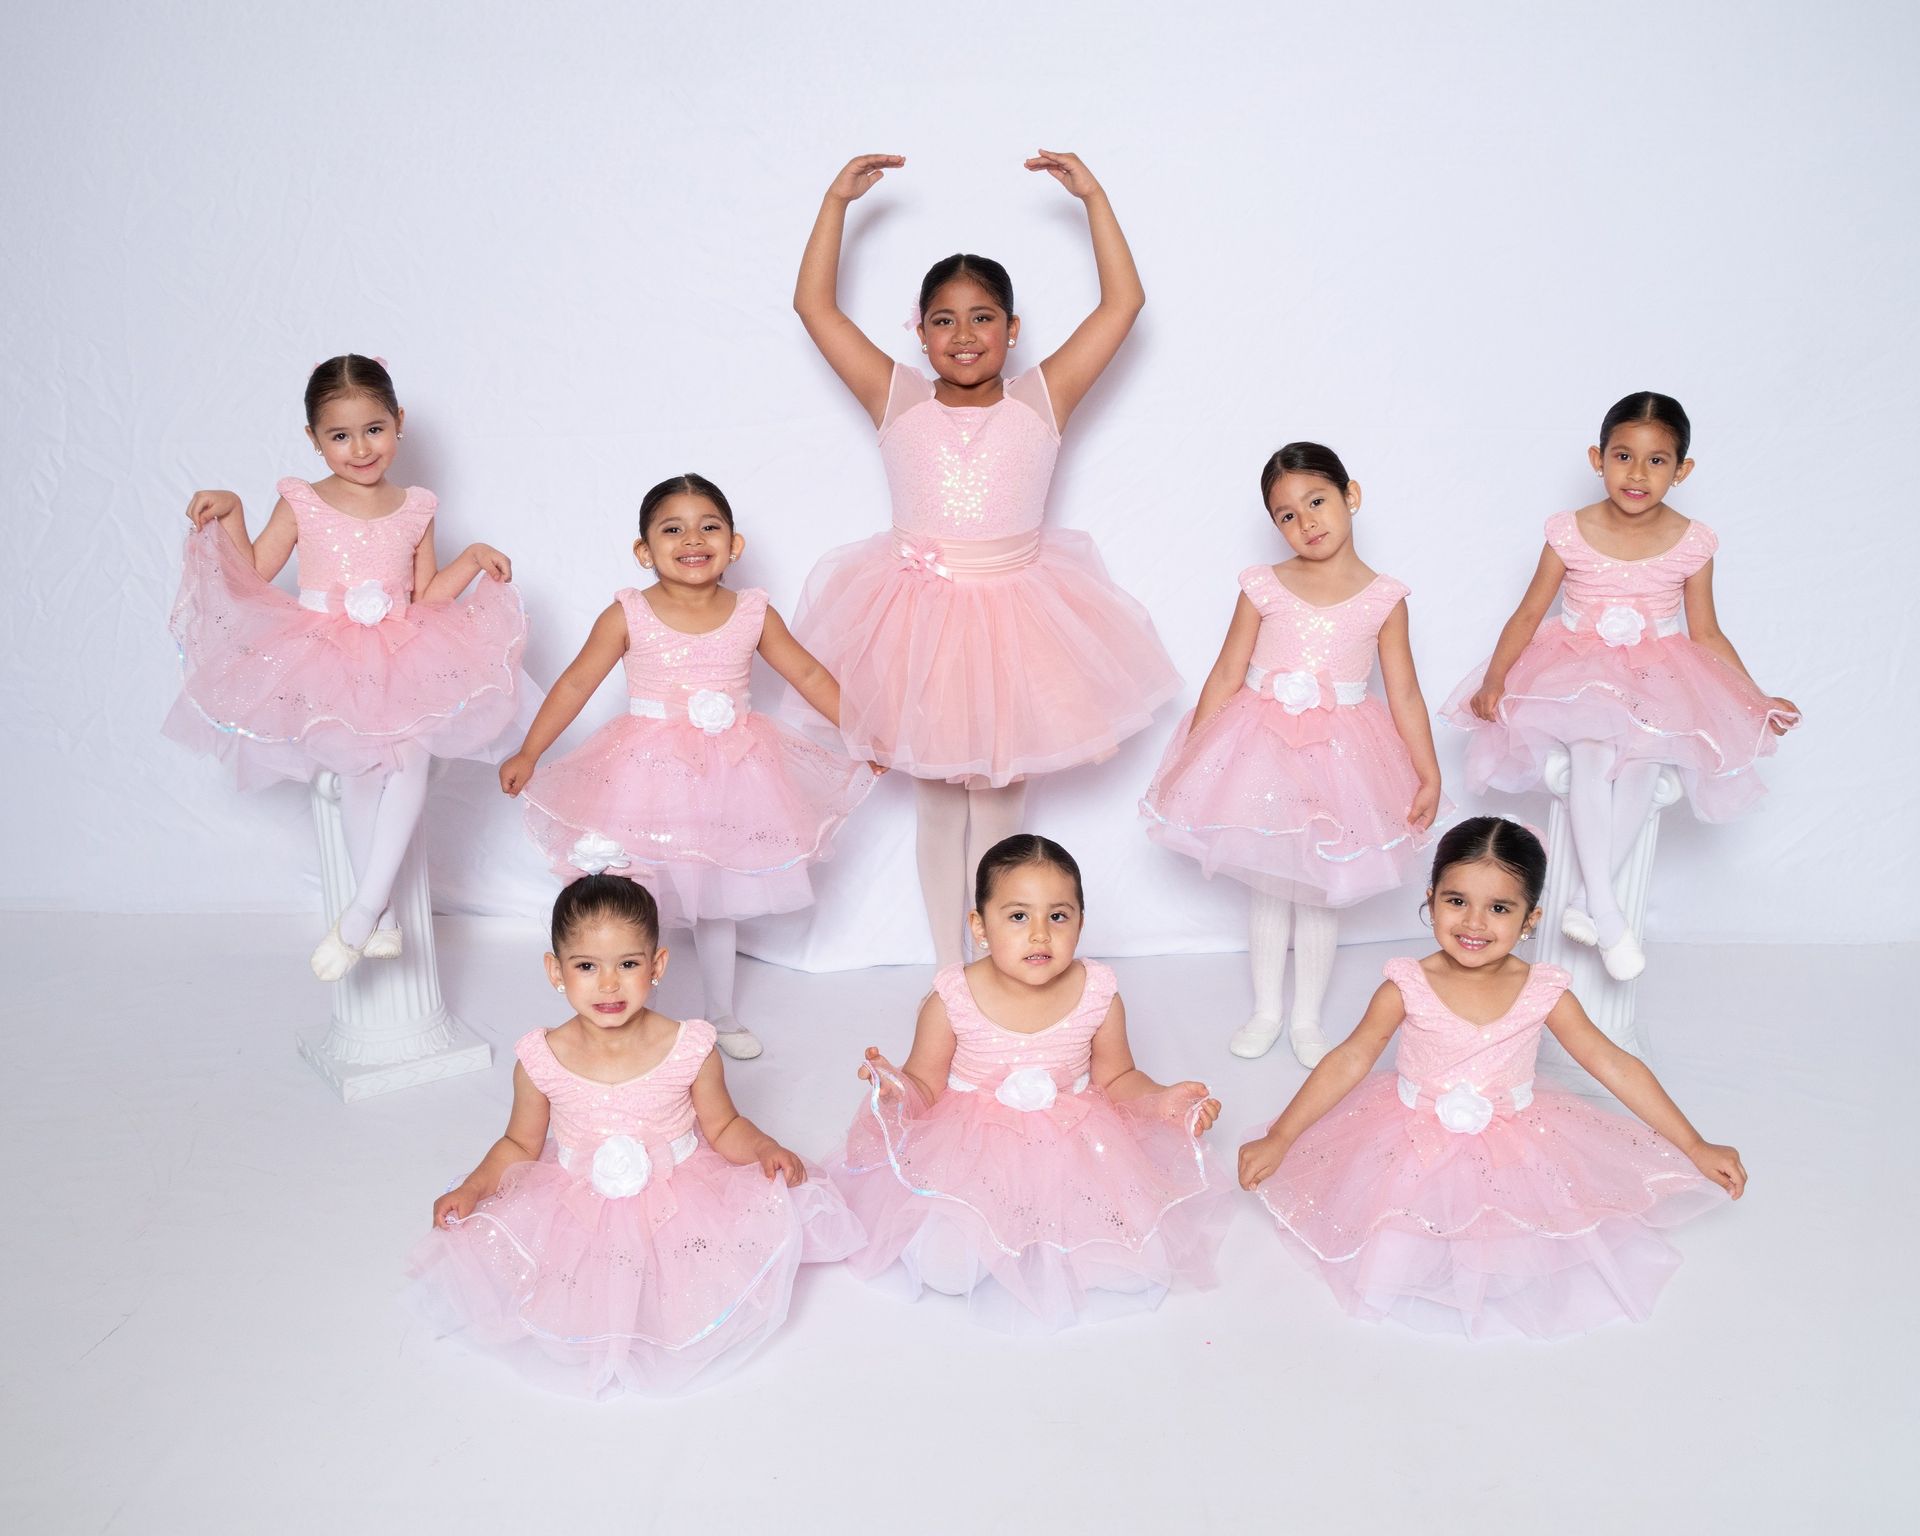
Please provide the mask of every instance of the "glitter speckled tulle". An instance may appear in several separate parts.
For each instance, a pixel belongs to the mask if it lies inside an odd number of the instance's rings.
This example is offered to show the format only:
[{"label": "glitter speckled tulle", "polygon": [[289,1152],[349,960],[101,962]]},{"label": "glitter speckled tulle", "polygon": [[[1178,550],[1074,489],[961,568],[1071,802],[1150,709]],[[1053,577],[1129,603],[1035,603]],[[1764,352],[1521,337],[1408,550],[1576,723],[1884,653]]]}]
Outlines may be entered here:
[{"label": "glitter speckled tulle", "polygon": [[[1198,861],[1207,875],[1222,873],[1270,894],[1338,908],[1403,885],[1415,876],[1436,831],[1413,832],[1405,818],[1419,786],[1409,756],[1384,705],[1375,697],[1336,707],[1329,695],[1320,707],[1290,716],[1269,687],[1241,689],[1195,731],[1190,711],[1180,722],[1140,806],[1149,838]],[[1409,589],[1391,578],[1378,577],[1356,597],[1324,609],[1309,605],[1282,586],[1269,565],[1241,572],[1240,585],[1262,616],[1252,664],[1265,674],[1311,673],[1328,685],[1364,686],[1372,670],[1380,626]],[[1435,818],[1435,827],[1452,811],[1444,802]]]},{"label": "glitter speckled tulle", "polygon": [[[1465,765],[1473,787],[1520,793],[1539,787],[1548,754],[1570,742],[1595,739],[1614,746],[1619,764],[1639,760],[1673,764],[1695,812],[1704,821],[1723,821],[1750,811],[1766,793],[1753,765],[1777,749],[1768,721],[1771,702],[1740,673],[1681,633],[1656,633],[1679,622],[1684,581],[1713,557],[1718,540],[1696,519],[1673,549],[1646,561],[1614,561],[1586,544],[1570,511],[1547,520],[1547,540],[1567,566],[1562,602],[1579,626],[1570,630],[1559,613],[1549,617],[1509,671],[1496,722],[1480,721],[1468,707],[1484,676],[1484,664],[1454,690],[1440,713],[1445,722],[1471,732]],[[1609,645],[1594,626],[1608,609],[1618,607],[1638,613],[1645,627],[1637,643]]]},{"label": "glitter speckled tulle", "polygon": [[[541,1160],[511,1167],[497,1193],[454,1229],[432,1232],[411,1254],[415,1304],[441,1329],[502,1357],[540,1386],[574,1395],[605,1398],[626,1391],[659,1395],[710,1382],[743,1362],[785,1319],[798,1264],[839,1259],[859,1245],[862,1231],[831,1184],[814,1174],[795,1190],[752,1165],[731,1165],[703,1141],[677,1165],[665,1145],[693,1117],[686,1090],[713,1043],[712,1027],[690,1019],[667,1059],[643,1078],[612,1086],[578,1078],[559,1065],[538,1029],[517,1044],[519,1059],[554,1106],[553,1138]],[[597,1145],[610,1134],[630,1134],[651,1147],[654,1169],[646,1188],[626,1198],[606,1199],[593,1190],[589,1172]],[[556,1159],[564,1146],[573,1172]]]},{"label": "glitter speckled tulle", "polygon": [[391,614],[372,625],[357,623],[341,611],[310,611],[293,594],[264,581],[218,523],[201,528],[186,541],[183,578],[169,622],[184,664],[182,691],[163,728],[170,737],[229,764],[241,786],[308,777],[321,768],[352,775],[394,767],[396,746],[413,740],[440,757],[498,757],[501,736],[513,722],[524,682],[518,670],[528,628],[515,587],[482,576],[463,600],[444,604],[409,603],[415,548],[433,516],[434,497],[415,487],[397,512],[376,520],[356,519],[329,507],[303,481],[285,480],[278,488],[295,512],[301,586],[334,599],[355,583],[377,582],[394,602]]},{"label": "glitter speckled tulle", "polygon": [[1087,535],[1039,529],[1059,443],[1042,374],[1037,368],[1008,382],[1003,400],[987,408],[951,408],[934,401],[930,381],[899,367],[879,441],[892,495],[894,531],[832,551],[815,567],[796,615],[795,633],[842,684],[842,730],[850,750],[919,777],[1000,784],[1105,758],[1177,690],[1179,680],[1144,608],[1114,585]]},{"label": "glitter speckled tulle", "polygon": [[[560,879],[578,878],[575,843],[589,835],[617,843],[623,863],[609,869],[647,885],[670,927],[708,918],[742,918],[803,908],[813,900],[809,867],[830,854],[832,836],[874,783],[870,768],[813,744],[778,722],[749,708],[750,664],[764,624],[768,597],[760,588],[741,591],[729,621],[705,635],[685,635],[663,624],[640,591],[630,588],[618,595],[630,625],[625,667],[631,697],[662,704],[665,718],[625,714],[606,724],[576,750],[541,766],[524,792],[526,825]],[[688,714],[689,701],[702,690],[725,694],[737,707],[734,725],[710,734],[696,726]]]},{"label": "glitter speckled tulle", "polygon": [[[1195,1100],[1170,1092],[1118,1105],[1091,1086],[1074,1091],[1089,1069],[1089,1041],[1112,1003],[1113,974],[1098,962],[1087,962],[1087,991],[1071,1016],[1047,1030],[1025,1035],[999,1029],[978,1012],[960,966],[942,971],[936,983],[957,1034],[953,1078],[978,1085],[971,1091],[950,1088],[931,1106],[897,1076],[872,1085],[831,1173],[869,1233],[868,1245],[849,1261],[856,1273],[913,1298],[925,1288],[966,1294],[973,1319],[1011,1332],[1044,1331],[1158,1304],[1172,1283],[1211,1284],[1213,1259],[1231,1211],[1231,1199],[1192,1130]],[[995,1091],[1011,1072],[1045,1068],[1058,1090],[1050,1108],[1026,1111],[1001,1103]]]},{"label": "glitter speckled tulle", "polygon": [[[1659,1231],[1727,1203],[1728,1197],[1678,1149],[1636,1119],[1538,1084],[1524,1108],[1513,1110],[1512,1089],[1531,1083],[1540,1027],[1568,981],[1564,970],[1537,964],[1512,1010],[1489,1025],[1473,1026],[1441,1005],[1415,961],[1399,959],[1385,967],[1407,1005],[1395,1071],[1373,1073],[1302,1137],[1258,1194],[1291,1246],[1321,1274],[1348,1312],[1430,1331],[1551,1338],[1582,1333],[1609,1322],[1647,1318],[1680,1257]],[[1482,1131],[1457,1133],[1440,1124],[1434,1100],[1457,1083],[1467,1083],[1499,1107]],[[1410,1109],[1400,1096],[1402,1076],[1419,1088],[1418,1106]]]}]

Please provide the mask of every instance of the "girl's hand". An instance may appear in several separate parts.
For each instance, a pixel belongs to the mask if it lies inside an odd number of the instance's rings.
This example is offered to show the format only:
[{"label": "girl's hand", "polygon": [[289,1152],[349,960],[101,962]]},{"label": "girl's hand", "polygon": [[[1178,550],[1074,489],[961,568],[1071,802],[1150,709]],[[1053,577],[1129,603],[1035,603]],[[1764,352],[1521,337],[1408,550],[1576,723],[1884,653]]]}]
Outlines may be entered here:
[{"label": "girl's hand", "polygon": [[1043,149],[1023,163],[1029,171],[1047,171],[1075,197],[1084,200],[1101,191],[1100,185],[1078,156],[1070,152],[1050,152]]},{"label": "girl's hand", "polygon": [[1499,702],[1504,694],[1504,684],[1486,683],[1473,696],[1469,705],[1470,710],[1476,717],[1489,722],[1496,721]]},{"label": "girl's hand", "polygon": [[793,1152],[769,1140],[758,1156],[758,1162],[766,1176],[771,1180],[777,1174],[784,1174],[789,1188],[796,1187],[806,1182],[806,1169],[801,1159]]},{"label": "girl's hand", "polygon": [[1424,831],[1432,824],[1440,802],[1441,786],[1436,782],[1421,782],[1407,813],[1407,824],[1416,831]]},{"label": "girl's hand", "polygon": [[1801,713],[1796,705],[1790,700],[1776,696],[1769,699],[1772,708],[1768,718],[1769,728],[1777,735],[1783,735],[1798,725],[1801,720]]},{"label": "girl's hand", "polygon": [[899,1096],[898,1081],[901,1073],[881,1053],[877,1047],[869,1047],[865,1053],[866,1061],[858,1070],[857,1076],[863,1081],[878,1082],[880,1095],[883,1100]]},{"label": "girl's hand", "polygon": [[1189,1081],[1174,1085],[1176,1092],[1182,1092],[1200,1100],[1194,1124],[1195,1135],[1205,1134],[1217,1121],[1221,1108],[1219,1101],[1209,1096],[1206,1084],[1196,1081]]},{"label": "girl's hand", "polygon": [[1735,1200],[1741,1197],[1747,1182],[1747,1173],[1735,1148],[1702,1142],[1688,1154],[1700,1172],[1726,1189]]},{"label": "girl's hand", "polygon": [[1239,1182],[1244,1189],[1253,1190],[1279,1168],[1284,1160],[1286,1149],[1270,1134],[1247,1143],[1241,1147],[1238,1162]]},{"label": "girl's hand", "polygon": [[482,573],[502,582],[511,581],[511,563],[503,553],[484,543],[473,543],[464,552],[464,557],[472,557]]},{"label": "girl's hand", "polygon": [[479,1200],[478,1192],[468,1183],[464,1183],[437,1199],[433,1208],[433,1224],[436,1228],[453,1226],[471,1214]]},{"label": "girl's hand", "polygon": [[502,762],[499,772],[499,780],[502,791],[509,796],[517,796],[533,775],[538,760],[537,755],[523,751]]},{"label": "girl's hand", "polygon": [[867,154],[854,157],[838,174],[828,189],[828,197],[847,203],[857,200],[881,179],[887,169],[896,169],[904,166],[905,157],[897,154]]},{"label": "girl's hand", "polygon": [[888,766],[873,760],[868,760],[867,765],[876,777],[884,775],[890,771]]},{"label": "girl's hand", "polygon": [[243,514],[243,503],[234,492],[223,490],[201,490],[193,494],[185,515],[196,530],[210,521],[220,521]]}]

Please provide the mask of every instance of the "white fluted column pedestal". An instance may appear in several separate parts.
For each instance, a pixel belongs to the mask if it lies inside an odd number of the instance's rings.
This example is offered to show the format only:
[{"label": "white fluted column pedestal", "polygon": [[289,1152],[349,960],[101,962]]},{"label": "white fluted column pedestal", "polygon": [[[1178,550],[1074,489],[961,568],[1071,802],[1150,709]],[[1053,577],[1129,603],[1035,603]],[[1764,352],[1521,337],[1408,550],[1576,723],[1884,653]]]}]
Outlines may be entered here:
[{"label": "white fluted column pedestal", "polygon": [[[1554,751],[1545,766],[1545,785],[1550,794],[1547,883],[1541,899],[1542,920],[1536,938],[1536,959],[1560,966],[1571,972],[1573,992],[1602,1033],[1619,1047],[1644,1060],[1648,1054],[1646,1034],[1636,1018],[1635,1001],[1638,981],[1618,982],[1606,973],[1597,949],[1571,941],[1561,932],[1561,918],[1572,892],[1580,886],[1579,866],[1574,854],[1566,803],[1570,780],[1570,763],[1565,751]],[[1643,940],[1661,812],[1681,799],[1682,787],[1675,771],[1663,768],[1654,796],[1653,807],[1615,883],[1616,899],[1633,933]],[[1540,1057],[1567,1086],[1581,1092],[1603,1094],[1608,1092],[1569,1056],[1549,1032],[1541,1040]]]},{"label": "white fluted column pedestal", "polygon": [[[402,864],[391,904],[403,936],[403,954],[392,959],[364,959],[330,989],[333,1015],[324,1031],[299,1032],[296,1041],[300,1053],[345,1103],[489,1067],[492,1048],[453,1018],[442,1000],[437,973],[430,893],[418,837]],[[312,781],[311,802],[319,850],[325,918],[333,924],[351,899],[355,884],[342,821],[339,775],[323,772]]]}]

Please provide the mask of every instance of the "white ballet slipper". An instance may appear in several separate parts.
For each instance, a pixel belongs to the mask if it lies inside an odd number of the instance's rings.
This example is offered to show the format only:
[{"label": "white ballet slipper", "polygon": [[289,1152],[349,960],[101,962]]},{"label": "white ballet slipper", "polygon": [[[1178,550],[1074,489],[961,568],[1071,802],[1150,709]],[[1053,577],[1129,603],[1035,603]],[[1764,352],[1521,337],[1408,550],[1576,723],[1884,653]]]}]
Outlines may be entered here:
[{"label": "white ballet slipper", "polygon": [[1283,1027],[1280,1018],[1256,1014],[1230,1038],[1228,1048],[1233,1055],[1248,1059],[1256,1059],[1265,1055],[1278,1039]]},{"label": "white ballet slipper", "polygon": [[403,935],[398,926],[375,928],[362,948],[361,954],[368,959],[386,959],[399,957],[403,951]]},{"label": "white ballet slipper", "polygon": [[1602,948],[1600,952],[1602,963],[1608,975],[1617,981],[1630,981],[1638,977],[1645,969],[1646,961],[1643,949],[1637,938],[1630,929],[1615,944]]},{"label": "white ballet slipper", "polygon": [[1296,1021],[1289,1027],[1288,1034],[1290,1047],[1301,1064],[1310,1069],[1318,1065],[1332,1047],[1316,1022],[1301,1023]]},{"label": "white ballet slipper", "polygon": [[1563,911],[1560,924],[1561,932],[1571,941],[1590,947],[1597,945],[1599,938],[1597,925],[1591,915],[1569,904]]},{"label": "white ballet slipper", "polygon": [[716,1028],[716,1044],[723,1054],[734,1060],[750,1060],[763,1054],[763,1045],[752,1032],[742,1027],[735,1025],[729,1028]]},{"label": "white ballet slipper", "polygon": [[365,949],[347,945],[340,935],[337,921],[310,956],[310,966],[315,976],[323,982],[337,982],[361,960]]}]

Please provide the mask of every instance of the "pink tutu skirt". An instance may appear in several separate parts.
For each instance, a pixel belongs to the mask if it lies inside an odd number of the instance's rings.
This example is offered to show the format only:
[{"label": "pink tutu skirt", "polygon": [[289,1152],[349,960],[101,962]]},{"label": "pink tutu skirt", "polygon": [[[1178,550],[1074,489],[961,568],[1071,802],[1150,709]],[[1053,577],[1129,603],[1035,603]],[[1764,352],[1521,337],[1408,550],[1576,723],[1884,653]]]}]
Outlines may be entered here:
[{"label": "pink tutu skirt", "polygon": [[626,1391],[662,1395],[709,1382],[738,1365],[785,1320],[798,1264],[842,1259],[863,1240],[860,1227],[833,1186],[813,1175],[795,1190],[753,1165],[730,1164],[702,1140],[693,1155],[634,1195],[611,1200],[595,1192],[588,1178],[561,1169],[550,1141],[542,1159],[509,1168],[497,1193],[451,1230],[437,1230],[417,1245],[409,1260],[414,1302],[437,1328],[504,1358],[538,1385],[572,1395],[606,1399]]},{"label": "pink tutu skirt", "polygon": [[372,624],[360,624],[343,613],[304,609],[293,594],[264,581],[216,523],[188,536],[182,582],[169,622],[182,658],[184,686],[163,728],[171,738],[231,765],[237,783],[246,788],[280,779],[306,780],[322,769],[352,776],[396,767],[396,747],[416,742],[435,756],[495,759],[497,739],[515,722],[527,625],[516,587],[483,577],[463,600],[445,604],[411,603]]},{"label": "pink tutu skirt", "polygon": [[1416,833],[1406,819],[1419,782],[1384,704],[1370,696],[1357,704],[1290,715],[1274,697],[1242,688],[1191,735],[1191,712],[1183,718],[1140,805],[1149,838],[1199,862],[1205,875],[1224,874],[1268,894],[1338,908],[1402,886],[1423,874],[1423,856],[1452,806],[1444,802],[1428,830]]},{"label": "pink tutu skirt", "polygon": [[1555,749],[1585,739],[1607,742],[1617,750],[1616,764],[1648,760],[1674,766],[1696,815],[1707,822],[1727,821],[1752,809],[1766,793],[1753,765],[1776,750],[1777,739],[1768,725],[1772,704],[1748,679],[1683,634],[1649,635],[1633,645],[1610,646],[1590,628],[1570,632],[1557,617],[1548,620],[1509,671],[1496,722],[1481,721],[1468,706],[1483,682],[1484,666],[1454,691],[1441,712],[1443,720],[1472,732],[1465,763],[1472,786],[1521,793],[1541,786],[1546,757]]},{"label": "pink tutu skirt", "polygon": [[[849,751],[920,778],[1001,784],[1110,757],[1123,739],[1146,727],[1155,708],[1173,696],[1181,683],[1144,608],[1112,583],[1090,537],[1077,531],[1042,532],[1034,554],[1031,539],[958,542],[912,539],[891,531],[828,553],[814,570],[797,611],[795,633],[841,683],[842,731]],[[980,554],[1003,545],[1023,546],[1015,556],[1000,561]]]},{"label": "pink tutu skirt", "polygon": [[608,723],[574,751],[540,768],[523,792],[527,829],[563,882],[600,871],[627,876],[645,885],[659,903],[664,924],[679,928],[701,919],[743,918],[802,909],[814,900],[808,867],[831,854],[831,838],[875,782],[870,767],[818,747],[764,714],[748,711],[728,730],[709,735],[684,718],[662,720],[625,714]]},{"label": "pink tutu skirt", "polygon": [[1600,1109],[1567,1092],[1538,1086],[1527,1109],[1497,1115],[1477,1135],[1448,1131],[1430,1108],[1410,1111],[1401,1101],[1394,1072],[1373,1073],[1297,1142],[1278,1171],[1257,1192],[1291,1247],[1317,1269],[1347,1311],[1370,1320],[1389,1319],[1426,1331],[1553,1338],[1577,1335],[1618,1319],[1645,1320],[1680,1258],[1659,1231],[1727,1203],[1729,1197],[1674,1146],[1631,1117]]},{"label": "pink tutu skirt", "polygon": [[1072,1324],[1155,1307],[1176,1281],[1207,1287],[1233,1203],[1192,1129],[1196,1101],[1169,1092],[1117,1105],[1099,1090],[1060,1094],[1048,1110],[1009,1109],[990,1091],[949,1091],[931,1106],[902,1079],[887,1073],[872,1088],[830,1173],[868,1233],[868,1243],[848,1261],[855,1273],[915,1300],[926,1289],[967,1297],[972,1319],[1009,1332],[1049,1332]]}]

